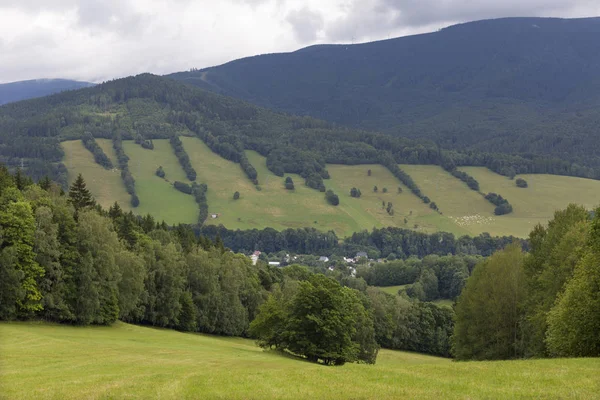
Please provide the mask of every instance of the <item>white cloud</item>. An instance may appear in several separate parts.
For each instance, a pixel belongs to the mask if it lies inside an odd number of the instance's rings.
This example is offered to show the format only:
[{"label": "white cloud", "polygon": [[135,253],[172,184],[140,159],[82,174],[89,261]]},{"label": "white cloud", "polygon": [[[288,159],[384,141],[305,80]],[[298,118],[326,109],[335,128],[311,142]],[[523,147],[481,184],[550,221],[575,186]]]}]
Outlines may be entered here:
[{"label": "white cloud", "polygon": [[600,14],[600,3],[596,0],[344,0],[41,0],[0,0],[0,82],[26,79],[59,77],[98,81],[144,72],[165,73],[214,65],[245,56],[280,51],[291,51],[313,43],[366,41],[432,30],[452,23],[478,19],[520,15],[525,16],[591,16]]}]

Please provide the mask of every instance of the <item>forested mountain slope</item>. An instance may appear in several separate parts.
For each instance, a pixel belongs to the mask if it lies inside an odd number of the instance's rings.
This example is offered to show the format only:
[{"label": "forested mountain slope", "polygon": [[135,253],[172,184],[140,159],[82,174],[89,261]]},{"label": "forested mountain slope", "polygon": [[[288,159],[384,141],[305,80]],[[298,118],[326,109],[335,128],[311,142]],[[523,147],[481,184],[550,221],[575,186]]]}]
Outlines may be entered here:
[{"label": "forested mountain slope", "polygon": [[291,53],[256,56],[201,70],[172,74],[173,78],[220,93],[245,99],[260,105],[300,115],[308,115],[346,125],[385,132],[400,136],[431,139],[446,148],[528,154],[548,155],[590,166],[600,166],[598,131],[600,120],[600,19],[509,18],[461,24],[432,33],[356,45],[327,45],[313,46]]},{"label": "forested mountain slope", "polygon": [[93,86],[93,83],[61,79],[40,79],[23,81],[0,84],[0,105],[12,102],[45,96],[67,90],[73,90]]}]

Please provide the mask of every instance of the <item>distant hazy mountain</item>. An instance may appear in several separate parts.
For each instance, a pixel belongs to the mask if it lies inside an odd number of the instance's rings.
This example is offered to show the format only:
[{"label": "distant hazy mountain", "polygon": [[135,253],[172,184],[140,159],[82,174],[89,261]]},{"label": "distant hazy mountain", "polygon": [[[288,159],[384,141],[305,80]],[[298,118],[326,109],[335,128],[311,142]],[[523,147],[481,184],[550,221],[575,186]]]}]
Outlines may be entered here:
[{"label": "distant hazy mountain", "polygon": [[244,99],[259,105],[301,115],[309,115],[343,124],[412,137],[431,139],[448,148],[551,155],[585,164],[600,165],[600,22],[600,18],[573,19],[509,18],[460,24],[433,33],[355,45],[327,45],[313,46],[291,53],[263,55],[239,60],[203,70],[173,74],[173,78],[220,93]]},{"label": "distant hazy mountain", "polygon": [[66,90],[70,90],[93,86],[93,83],[61,79],[40,79],[36,80],[31,80],[0,84],[0,105],[8,103],[32,98],[41,97]]}]

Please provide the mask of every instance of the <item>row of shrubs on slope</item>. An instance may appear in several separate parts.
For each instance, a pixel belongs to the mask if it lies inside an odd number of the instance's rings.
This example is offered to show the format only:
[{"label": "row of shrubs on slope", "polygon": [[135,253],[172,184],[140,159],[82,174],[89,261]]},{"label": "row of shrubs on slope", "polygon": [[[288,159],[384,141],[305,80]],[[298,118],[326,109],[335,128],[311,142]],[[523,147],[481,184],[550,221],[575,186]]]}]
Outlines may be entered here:
[{"label": "row of shrubs on slope", "polygon": [[[480,191],[479,182],[467,173],[459,170],[451,163],[442,165],[448,172],[465,183],[472,190],[476,191],[484,196],[485,199],[496,206],[494,213],[499,216],[508,214],[513,211],[512,205],[508,201],[500,195],[495,193],[488,193],[487,195],[483,195]],[[521,187],[526,187],[527,185],[525,181],[520,177],[517,181],[517,186]],[[525,186],[524,185],[520,182],[525,182]]]},{"label": "row of shrubs on slope", "polygon": [[191,181],[195,181],[197,175],[195,170],[191,164],[189,157],[183,146],[183,144],[178,136],[173,135],[170,140],[170,143],[174,150],[175,154],[179,161],[187,177]]},{"label": "row of shrubs on slope", "polygon": [[[342,271],[327,272],[328,276],[298,265],[280,269],[261,262],[253,266],[248,257],[227,251],[219,237],[213,241],[203,236],[197,237],[188,226],[183,225],[173,228],[157,223],[151,216],[139,217],[126,213],[116,204],[106,211],[97,206],[80,176],[67,195],[49,181],[40,186],[25,179],[11,176],[6,169],[0,169],[0,223],[4,230],[0,252],[0,291],[3,300],[0,304],[0,320],[35,319],[81,325],[95,324],[108,325],[118,320],[195,332],[256,337],[263,346],[285,348],[312,361],[335,365],[353,361],[374,363],[380,345],[448,356],[453,314],[451,310],[401,299],[369,289],[363,280],[355,278]],[[325,301],[307,313],[295,306],[318,299]],[[282,308],[272,317],[273,305]],[[315,338],[316,330],[324,333]],[[435,318],[420,318],[427,315]]]},{"label": "row of shrubs on slope", "polygon": [[118,130],[113,136],[112,140],[113,142],[113,147],[117,156],[119,167],[121,171],[121,177],[126,189],[126,190],[131,197],[131,205],[134,207],[138,207],[140,202],[135,190],[135,181],[130,171],[128,166],[129,158],[125,153],[122,143],[122,135]]},{"label": "row of shrubs on slope", "polygon": [[508,201],[500,195],[495,193],[488,193],[484,198],[496,206],[494,213],[497,215],[503,215],[511,213],[513,211],[512,206]]},{"label": "row of shrubs on slope", "polygon": [[410,176],[398,166],[397,162],[391,157],[391,156],[387,155],[381,158],[381,164],[383,165],[398,179],[411,190],[413,194],[420,198],[425,204],[429,204],[431,202],[430,198],[423,194],[418,186]]},{"label": "row of shrubs on slope", "polygon": [[93,154],[95,162],[97,163],[106,169],[112,169],[113,165],[111,161],[98,144],[94,138],[91,133],[87,132],[82,136],[82,141],[86,149],[88,150]]}]

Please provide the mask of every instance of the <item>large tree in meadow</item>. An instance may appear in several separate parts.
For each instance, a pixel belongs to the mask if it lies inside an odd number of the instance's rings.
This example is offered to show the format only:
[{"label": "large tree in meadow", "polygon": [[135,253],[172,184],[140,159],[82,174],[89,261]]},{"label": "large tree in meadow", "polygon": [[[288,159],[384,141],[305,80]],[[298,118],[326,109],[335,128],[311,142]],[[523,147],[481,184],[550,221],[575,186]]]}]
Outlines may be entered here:
[{"label": "large tree in meadow", "polygon": [[320,360],[327,365],[339,365],[349,362],[361,361],[371,363],[375,363],[378,347],[375,341],[375,333],[373,325],[373,317],[365,308],[354,290],[343,287],[335,281],[319,273],[299,283],[296,291],[289,300],[276,300],[273,296],[261,307],[260,312],[251,325],[250,332],[258,337],[260,345],[264,347],[277,347],[305,357],[314,363]]}]

